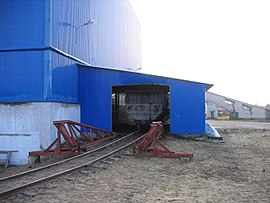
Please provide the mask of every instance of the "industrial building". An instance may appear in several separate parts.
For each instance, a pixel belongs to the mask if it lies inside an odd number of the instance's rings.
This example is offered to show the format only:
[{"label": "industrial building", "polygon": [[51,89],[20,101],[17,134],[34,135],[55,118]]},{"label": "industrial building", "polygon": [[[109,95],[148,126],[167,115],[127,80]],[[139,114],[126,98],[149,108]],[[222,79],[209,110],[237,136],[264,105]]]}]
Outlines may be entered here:
[{"label": "industrial building", "polygon": [[239,119],[248,119],[265,120],[269,120],[270,118],[270,110],[259,106],[253,105],[243,102],[230,98],[216,94],[211,92],[207,92],[206,94],[207,114],[207,118],[214,119],[224,119],[228,120],[228,119],[232,120]]},{"label": "industrial building", "polygon": [[[11,1],[5,0],[0,2],[0,149],[19,150],[11,155],[11,164],[26,164],[28,160],[28,152],[47,148],[56,137],[56,130],[52,124],[53,120],[72,120],[109,130],[124,122],[120,119],[126,108],[125,103],[120,101],[121,96],[131,91],[140,92],[145,95],[150,91],[154,96],[158,91],[170,96],[168,100],[169,110],[166,114],[170,123],[170,134],[203,134],[205,130],[205,92],[213,85],[145,74],[137,72],[141,67],[141,56],[140,25],[128,1],[124,0],[72,0],[68,1],[60,0],[33,0],[25,1],[15,0]],[[158,99],[144,103],[150,113],[149,120],[153,119],[154,111],[161,108],[168,108],[155,103]],[[138,109],[137,104],[133,104],[134,109]]]}]

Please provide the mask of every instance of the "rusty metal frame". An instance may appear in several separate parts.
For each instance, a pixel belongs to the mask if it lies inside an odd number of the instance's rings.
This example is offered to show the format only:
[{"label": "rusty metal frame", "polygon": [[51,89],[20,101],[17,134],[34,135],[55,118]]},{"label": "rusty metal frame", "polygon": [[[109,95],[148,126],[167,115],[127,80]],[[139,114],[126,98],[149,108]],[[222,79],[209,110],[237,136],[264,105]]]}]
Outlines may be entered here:
[{"label": "rusty metal frame", "polygon": [[113,132],[98,128],[88,125],[68,120],[62,120],[52,122],[57,129],[57,137],[54,141],[46,150],[42,151],[35,151],[29,152],[29,156],[72,156],[77,155],[85,151],[92,145],[96,143],[108,140],[120,136]]},{"label": "rusty metal frame", "polygon": [[141,142],[133,147],[133,151],[132,156],[141,157],[150,157],[171,158],[186,158],[191,159],[194,155],[190,152],[177,152],[170,150],[158,140],[163,136],[164,132],[163,126],[161,122],[154,122],[150,125],[150,129],[149,131],[146,135]]}]

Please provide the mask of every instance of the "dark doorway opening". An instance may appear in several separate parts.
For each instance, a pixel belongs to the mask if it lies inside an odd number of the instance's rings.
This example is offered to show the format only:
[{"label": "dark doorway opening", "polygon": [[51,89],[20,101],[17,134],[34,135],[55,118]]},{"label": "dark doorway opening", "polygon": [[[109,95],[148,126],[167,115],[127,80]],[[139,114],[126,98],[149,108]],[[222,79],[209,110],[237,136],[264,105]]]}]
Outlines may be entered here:
[{"label": "dark doorway opening", "polygon": [[143,85],[136,85],[114,86],[112,88],[112,129],[115,131],[120,131],[124,129],[136,129],[139,127],[143,127],[148,126],[153,121],[162,121],[165,128],[169,131],[170,117],[170,89],[168,85],[160,85],[147,84]]}]

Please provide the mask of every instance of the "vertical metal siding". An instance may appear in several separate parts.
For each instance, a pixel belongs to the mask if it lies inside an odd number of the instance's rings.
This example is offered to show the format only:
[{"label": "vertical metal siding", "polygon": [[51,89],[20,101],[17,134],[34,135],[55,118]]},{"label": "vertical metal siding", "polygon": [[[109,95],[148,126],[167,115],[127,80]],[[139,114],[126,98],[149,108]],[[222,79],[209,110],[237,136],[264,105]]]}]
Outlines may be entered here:
[{"label": "vertical metal siding", "polygon": [[[4,51],[10,49],[14,50],[31,48],[29,49],[43,48],[51,45],[71,55],[86,61],[94,65],[118,68],[125,68],[136,69],[141,67],[140,38],[140,27],[135,15],[127,0],[71,0],[67,1],[61,0],[45,0],[41,1],[31,0],[24,1],[16,0],[10,1],[0,1],[0,24],[1,28],[0,37],[0,51],[1,64],[0,77],[1,81],[0,94],[0,102],[53,101],[78,103],[78,74],[75,66],[75,62],[51,51],[18,51],[6,53]],[[76,28],[90,19],[94,19],[97,22],[93,25],[83,26]]]},{"label": "vertical metal siding", "polygon": [[[126,0],[72,0],[66,1],[58,0],[54,0],[52,3],[52,16],[53,20],[52,31],[53,36],[52,45],[95,66],[101,66],[125,69],[133,69],[135,70],[141,67],[140,25],[128,1]],[[95,19],[95,24],[79,26],[89,21],[91,19]]]},{"label": "vertical metal siding", "polygon": [[51,53],[52,57],[52,62],[51,66],[49,66],[51,74],[51,85],[50,89],[51,89],[50,95],[48,95],[50,101],[55,101],[62,102],[64,101],[70,103],[78,103],[78,72],[77,65],[73,63],[75,62],[73,61],[65,58],[65,57],[55,53]]},{"label": "vertical metal siding", "polygon": [[45,1],[41,1],[29,0],[25,1],[19,0],[0,0],[0,25],[1,29],[0,34],[0,48],[25,48],[44,47],[44,13]]},{"label": "vertical metal siding", "polygon": [[7,0],[0,1],[0,25],[1,29],[0,34],[0,59],[0,102],[17,102],[40,101],[44,99],[44,82],[43,78],[44,74],[43,67],[44,56],[42,51],[23,51],[4,52],[8,50],[28,49],[26,48],[34,49],[44,47],[44,15],[45,1],[39,1],[29,0],[25,1],[17,0],[7,1]]},{"label": "vertical metal siding", "polygon": [[205,132],[205,86],[202,84],[193,83],[155,76],[126,72],[89,68],[79,68],[79,90],[81,109],[81,122],[111,130],[112,124],[111,96],[112,92],[112,86],[126,85],[131,84],[166,84],[170,86],[171,92],[171,133],[180,134],[201,134]]},{"label": "vertical metal siding", "polygon": [[170,114],[171,118],[171,132],[181,132],[181,134],[205,134],[205,89],[204,85],[199,84],[195,84],[184,82],[180,83],[171,85],[171,110]]},{"label": "vertical metal siding", "polygon": [[0,52],[0,102],[15,102],[42,101],[43,99],[43,52],[12,52],[6,53]]},{"label": "vertical metal siding", "polygon": [[[105,66],[117,68],[126,68],[135,69],[141,67],[140,26],[136,17],[127,0],[72,0],[68,1],[56,0],[52,2],[52,45],[69,54],[79,58],[91,64],[101,66]],[[54,53],[53,52],[51,65],[52,73],[52,87],[51,100],[55,101],[78,102],[77,70],[72,67],[72,61]],[[91,82],[86,90],[93,89],[95,90],[96,86],[102,86],[105,80],[100,80],[91,76]],[[91,19],[94,19],[96,23],[84,26],[77,27]],[[106,88],[103,88],[103,91],[98,93],[95,97],[98,97],[103,94]],[[97,82],[92,84],[93,80]],[[81,94],[84,94],[81,89]]]},{"label": "vertical metal siding", "polygon": [[[111,77],[108,77],[108,74],[104,75],[105,74],[100,74],[94,69],[92,69],[88,71],[80,71],[79,83],[80,97],[80,101],[81,109],[85,113],[81,113],[81,122],[90,124],[97,127],[101,127],[105,129],[111,129],[111,110],[112,106],[111,101],[111,87],[106,84],[111,84]],[[100,80],[105,81],[107,82],[101,82]]]}]

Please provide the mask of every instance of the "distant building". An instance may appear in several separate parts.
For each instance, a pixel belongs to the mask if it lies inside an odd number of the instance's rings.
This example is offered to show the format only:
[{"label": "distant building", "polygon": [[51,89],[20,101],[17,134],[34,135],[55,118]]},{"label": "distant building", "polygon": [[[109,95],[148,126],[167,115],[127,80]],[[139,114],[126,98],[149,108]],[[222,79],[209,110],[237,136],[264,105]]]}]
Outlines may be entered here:
[{"label": "distant building", "polygon": [[253,105],[243,102],[230,98],[213,93],[209,92],[206,93],[207,114],[207,118],[218,119],[251,119],[266,120],[270,119],[270,110],[259,106]]}]

